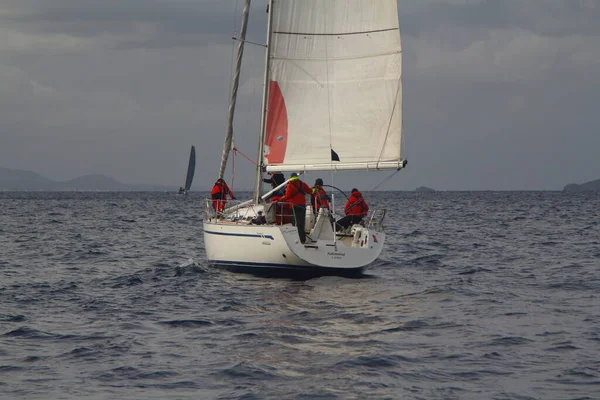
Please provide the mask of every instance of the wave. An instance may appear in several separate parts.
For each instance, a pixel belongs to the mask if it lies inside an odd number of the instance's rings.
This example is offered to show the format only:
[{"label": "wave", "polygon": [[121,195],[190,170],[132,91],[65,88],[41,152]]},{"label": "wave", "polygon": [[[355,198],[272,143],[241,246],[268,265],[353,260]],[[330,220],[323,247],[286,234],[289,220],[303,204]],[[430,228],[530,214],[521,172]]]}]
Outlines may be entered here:
[{"label": "wave", "polygon": [[169,321],[159,321],[159,324],[166,325],[172,327],[176,327],[193,328],[211,326],[215,324],[211,321],[205,320],[171,320]]}]

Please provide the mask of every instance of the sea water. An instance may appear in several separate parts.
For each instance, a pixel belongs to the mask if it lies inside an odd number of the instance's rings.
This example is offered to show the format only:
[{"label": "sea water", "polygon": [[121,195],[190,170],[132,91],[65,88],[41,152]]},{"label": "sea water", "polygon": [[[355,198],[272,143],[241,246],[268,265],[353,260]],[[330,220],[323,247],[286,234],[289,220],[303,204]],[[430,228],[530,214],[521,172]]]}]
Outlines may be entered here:
[{"label": "sea water", "polygon": [[304,280],[262,277],[219,270],[206,265],[202,234],[203,192],[180,197],[172,193],[0,193],[0,399],[591,399],[600,399],[600,194],[548,192],[366,192],[364,196],[372,208],[387,208],[386,245],[382,256],[361,279],[326,277]]}]

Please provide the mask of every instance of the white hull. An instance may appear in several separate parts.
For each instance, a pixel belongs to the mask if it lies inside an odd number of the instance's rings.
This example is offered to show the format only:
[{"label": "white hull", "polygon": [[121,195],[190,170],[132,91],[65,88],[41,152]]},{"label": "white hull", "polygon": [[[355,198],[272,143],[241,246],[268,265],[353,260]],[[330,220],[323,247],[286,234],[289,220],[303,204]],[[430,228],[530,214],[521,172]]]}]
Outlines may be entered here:
[{"label": "white hull", "polygon": [[246,221],[236,222],[226,219],[209,218],[204,221],[204,240],[207,258],[211,264],[228,267],[241,267],[245,268],[290,270],[330,274],[363,273],[374,260],[376,260],[381,252],[385,238],[385,233],[359,226],[354,227],[352,236],[321,238],[328,235],[314,232],[316,240],[309,244],[302,244],[298,237],[297,227],[290,225],[253,225]]}]

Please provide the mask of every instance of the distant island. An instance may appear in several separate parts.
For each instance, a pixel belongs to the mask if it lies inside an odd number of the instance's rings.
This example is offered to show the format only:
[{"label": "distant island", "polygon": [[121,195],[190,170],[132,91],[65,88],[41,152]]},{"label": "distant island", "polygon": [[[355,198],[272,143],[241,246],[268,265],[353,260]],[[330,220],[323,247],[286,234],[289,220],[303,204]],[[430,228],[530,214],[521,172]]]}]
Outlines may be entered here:
[{"label": "distant island", "polygon": [[42,176],[34,172],[23,170],[16,170],[5,168],[0,168],[0,191],[174,191],[178,188],[162,185],[140,184],[127,184],[119,182],[113,178],[97,174],[81,176],[64,182],[55,181]]},{"label": "distant island", "polygon": [[580,184],[570,184],[566,185],[563,189],[563,191],[568,192],[575,192],[596,191],[600,191],[600,179],[596,179],[598,180],[595,180]]},{"label": "distant island", "polygon": [[431,188],[423,186],[420,186],[415,189],[416,192],[435,192],[435,190]]}]

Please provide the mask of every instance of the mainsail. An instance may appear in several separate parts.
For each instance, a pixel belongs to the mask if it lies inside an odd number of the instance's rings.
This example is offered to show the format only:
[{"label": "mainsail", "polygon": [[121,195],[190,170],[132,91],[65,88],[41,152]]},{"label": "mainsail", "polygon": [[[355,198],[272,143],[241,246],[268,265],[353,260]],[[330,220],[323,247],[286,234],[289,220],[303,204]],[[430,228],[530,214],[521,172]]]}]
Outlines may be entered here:
[{"label": "mainsail", "polygon": [[273,0],[271,5],[272,21],[267,68],[269,72],[267,117],[262,162],[268,171],[332,170],[339,169],[401,168],[404,164],[401,158],[402,110],[401,49],[397,5],[397,0]]},{"label": "mainsail", "polygon": [[185,185],[185,190],[186,192],[190,190],[192,183],[195,171],[196,157],[195,151],[195,147],[193,145],[191,148],[189,160],[187,173]]}]

